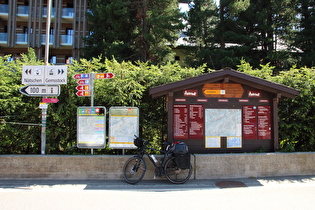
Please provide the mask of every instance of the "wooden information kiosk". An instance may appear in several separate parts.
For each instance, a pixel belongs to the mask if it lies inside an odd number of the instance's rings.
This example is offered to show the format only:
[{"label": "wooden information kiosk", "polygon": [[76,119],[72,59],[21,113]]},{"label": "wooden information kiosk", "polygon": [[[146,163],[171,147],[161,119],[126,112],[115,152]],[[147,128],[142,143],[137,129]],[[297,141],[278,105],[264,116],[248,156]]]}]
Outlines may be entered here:
[{"label": "wooden information kiosk", "polygon": [[218,71],[176,82],[151,88],[150,95],[154,98],[166,96],[168,116],[168,141],[184,141],[189,147],[191,152],[196,153],[216,153],[237,152],[276,151],[279,149],[278,133],[278,112],[277,108],[278,102],[281,97],[293,98],[299,95],[299,91],[288,87],[226,68]]}]

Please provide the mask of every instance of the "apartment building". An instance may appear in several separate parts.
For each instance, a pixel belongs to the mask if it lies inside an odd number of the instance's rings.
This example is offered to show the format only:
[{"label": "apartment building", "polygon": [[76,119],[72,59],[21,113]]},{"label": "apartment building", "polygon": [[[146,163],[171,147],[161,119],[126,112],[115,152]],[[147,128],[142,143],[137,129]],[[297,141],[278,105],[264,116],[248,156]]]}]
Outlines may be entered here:
[{"label": "apartment building", "polygon": [[[11,60],[19,57],[21,53],[27,52],[28,48],[34,48],[37,56],[40,59],[44,59],[45,51],[47,12],[47,4],[48,0],[0,0],[0,56],[8,55],[8,54],[12,55]],[[86,18],[85,15],[88,9],[87,0],[52,0],[50,36],[49,43],[50,43],[49,58],[49,62],[56,64],[63,64],[71,62],[71,59],[76,59],[80,58],[80,51],[84,46],[82,38],[88,35]]]},{"label": "apartment building", "polygon": [[[46,37],[47,7],[48,0],[0,0],[0,56],[11,55],[11,59],[19,58],[21,53],[26,53],[29,48],[33,48],[38,58],[44,60],[45,53]],[[87,36],[89,32],[87,26],[87,21],[85,15],[88,10],[88,0],[52,0],[50,35],[49,44],[50,42],[49,59],[49,63],[60,64],[70,63],[72,59],[79,59],[84,43],[82,38]],[[177,55],[176,58],[180,63],[184,59],[179,59],[183,56],[174,49]],[[187,4],[191,0],[179,0],[179,3]]]}]

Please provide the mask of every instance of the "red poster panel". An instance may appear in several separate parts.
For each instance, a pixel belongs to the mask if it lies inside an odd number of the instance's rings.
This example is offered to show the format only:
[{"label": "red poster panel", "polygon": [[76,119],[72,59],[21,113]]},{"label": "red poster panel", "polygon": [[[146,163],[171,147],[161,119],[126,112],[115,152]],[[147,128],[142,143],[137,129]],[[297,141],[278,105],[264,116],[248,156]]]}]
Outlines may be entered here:
[{"label": "red poster panel", "polygon": [[188,105],[174,105],[173,113],[173,117],[174,121],[173,124],[174,136],[174,140],[184,140],[188,139]]},{"label": "red poster panel", "polygon": [[204,140],[204,109],[203,105],[190,105],[189,108],[189,138],[192,139]]},{"label": "red poster panel", "polygon": [[271,139],[271,107],[269,106],[258,106],[258,139]]},{"label": "red poster panel", "polygon": [[257,107],[255,106],[243,106],[243,138],[247,140],[250,139],[257,139],[257,117],[256,119],[257,111]]}]

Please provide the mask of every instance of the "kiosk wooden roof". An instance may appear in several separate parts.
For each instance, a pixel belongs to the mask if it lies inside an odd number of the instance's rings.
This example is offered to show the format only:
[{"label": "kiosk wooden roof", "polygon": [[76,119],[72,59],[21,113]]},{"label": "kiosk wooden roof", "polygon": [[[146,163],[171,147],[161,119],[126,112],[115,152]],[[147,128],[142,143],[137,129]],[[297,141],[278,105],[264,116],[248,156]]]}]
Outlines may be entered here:
[{"label": "kiosk wooden roof", "polygon": [[240,83],[273,93],[274,93],[281,97],[294,98],[299,95],[300,91],[277,83],[272,82],[253,76],[227,68],[220,70],[210,73],[208,73],[198,76],[175,82],[154,87],[150,89],[150,94],[153,98],[157,98],[166,95],[170,92],[178,91],[183,89],[187,89],[191,87],[201,85],[205,83],[209,83],[216,82],[222,80],[226,82],[231,81]]}]

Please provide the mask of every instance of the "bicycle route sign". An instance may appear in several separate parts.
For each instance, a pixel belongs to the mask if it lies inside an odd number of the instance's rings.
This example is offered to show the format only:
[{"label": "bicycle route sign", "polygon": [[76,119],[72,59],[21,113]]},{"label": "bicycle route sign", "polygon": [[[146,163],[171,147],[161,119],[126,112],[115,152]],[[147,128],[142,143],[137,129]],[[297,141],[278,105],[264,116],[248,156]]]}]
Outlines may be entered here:
[{"label": "bicycle route sign", "polygon": [[106,137],[106,108],[101,106],[96,106],[94,107],[78,107],[77,110],[77,147],[80,148],[104,148],[106,143],[105,139]]}]

